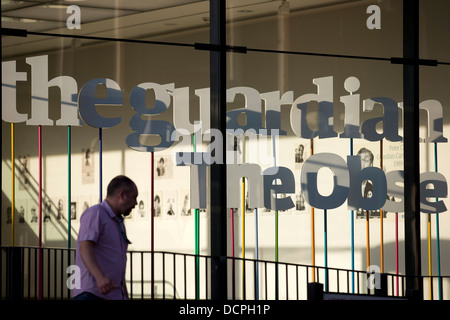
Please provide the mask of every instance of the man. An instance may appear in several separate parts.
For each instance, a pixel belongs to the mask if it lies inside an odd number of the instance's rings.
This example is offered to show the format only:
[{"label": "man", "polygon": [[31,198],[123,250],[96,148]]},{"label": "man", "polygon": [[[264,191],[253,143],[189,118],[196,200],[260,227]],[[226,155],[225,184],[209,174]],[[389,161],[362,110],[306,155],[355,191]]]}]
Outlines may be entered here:
[{"label": "man", "polygon": [[123,219],[130,213],[137,203],[138,190],[134,182],[127,177],[121,175],[112,179],[108,186],[106,199],[100,204],[95,205],[87,209],[80,218],[80,229],[77,243],[76,264],[81,270],[80,288],[73,290],[73,297],[77,300],[94,300],[98,299],[115,300],[128,300],[128,295],[125,280],[126,254],[129,241],[126,235]]},{"label": "man", "polygon": [[[366,148],[361,148],[358,152],[359,157],[360,155],[361,161],[361,170],[373,166],[374,156],[372,152]],[[363,192],[363,196],[366,198],[371,198],[372,196],[373,187],[371,182],[366,180],[365,180],[362,187]]]}]

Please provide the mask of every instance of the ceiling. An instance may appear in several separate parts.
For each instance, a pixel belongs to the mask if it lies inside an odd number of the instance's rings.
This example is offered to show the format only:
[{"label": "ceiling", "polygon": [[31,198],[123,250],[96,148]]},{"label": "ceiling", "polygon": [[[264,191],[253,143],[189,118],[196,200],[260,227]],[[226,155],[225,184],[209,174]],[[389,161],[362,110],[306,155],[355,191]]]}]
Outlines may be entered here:
[{"label": "ceiling", "polygon": [[[209,0],[32,0],[28,1],[6,0],[1,0],[2,19],[1,28],[25,29],[29,32],[50,33],[83,36],[134,39],[148,39],[156,36],[198,28],[207,28],[209,23]],[[353,2],[363,0],[290,0],[286,1],[274,0],[227,0],[227,19],[234,22],[262,17],[277,14],[282,3],[288,2],[290,12]],[[2,36],[2,58],[57,49],[61,47],[61,40],[54,37],[30,36],[26,38],[10,36]],[[72,5],[79,6],[81,22],[79,29],[68,29],[66,22],[73,13],[66,9]],[[70,44],[70,39],[62,45]]]}]

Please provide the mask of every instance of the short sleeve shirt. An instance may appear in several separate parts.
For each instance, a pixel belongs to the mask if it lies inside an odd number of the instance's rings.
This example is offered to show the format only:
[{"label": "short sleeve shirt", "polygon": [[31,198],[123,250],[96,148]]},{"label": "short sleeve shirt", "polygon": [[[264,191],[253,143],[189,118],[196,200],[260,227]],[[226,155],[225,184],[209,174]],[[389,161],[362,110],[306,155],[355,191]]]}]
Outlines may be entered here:
[{"label": "short sleeve shirt", "polygon": [[[127,256],[126,256],[128,244],[126,240],[125,229],[122,217],[118,217],[111,209],[106,199],[101,204],[95,205],[87,209],[82,215],[80,219],[80,226],[77,243],[76,258],[76,264],[80,269],[81,276],[79,289],[75,288],[72,293],[74,297],[83,292],[89,292],[101,298],[109,300],[122,300],[127,298],[123,289],[124,285]],[[83,262],[79,253],[79,245],[81,241],[91,241],[95,243],[94,250],[95,256],[100,267],[105,276],[111,279],[114,284],[114,289],[107,294],[102,294],[98,289],[96,280],[87,269]]]}]

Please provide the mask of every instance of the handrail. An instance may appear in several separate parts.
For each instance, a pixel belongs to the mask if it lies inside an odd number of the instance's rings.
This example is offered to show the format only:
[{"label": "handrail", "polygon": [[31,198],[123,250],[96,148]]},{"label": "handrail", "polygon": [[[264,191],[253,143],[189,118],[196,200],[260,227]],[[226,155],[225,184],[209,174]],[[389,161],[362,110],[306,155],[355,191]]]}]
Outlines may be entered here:
[{"label": "handrail", "polygon": [[[127,252],[128,260],[126,279],[130,299],[192,299],[209,300],[210,285],[209,270],[213,259],[226,259],[228,266],[237,265],[235,277],[228,277],[228,286],[240,287],[237,292],[245,288],[245,292],[236,295],[235,300],[259,299],[264,300],[303,300],[308,299],[308,285],[312,283],[323,284],[326,292],[332,294],[381,296],[395,298],[405,297],[405,286],[406,276],[392,273],[374,274],[363,271],[277,261],[236,257],[218,257],[199,254],[163,251],[131,250]],[[1,285],[1,299],[70,299],[72,293],[68,283],[74,280],[74,274],[68,272],[68,267],[75,263],[75,249],[26,246],[1,246],[0,264],[1,268],[0,287]],[[422,276],[423,283],[434,282],[442,286],[444,278],[446,284],[450,283],[450,276]],[[356,294],[352,291],[353,286],[352,281],[356,275]],[[154,279],[151,279],[150,268],[154,268]],[[42,279],[42,286],[37,286],[39,275]],[[238,271],[246,268],[245,276]],[[369,289],[371,284],[375,285],[374,290]],[[41,254],[42,259],[38,259]]]}]

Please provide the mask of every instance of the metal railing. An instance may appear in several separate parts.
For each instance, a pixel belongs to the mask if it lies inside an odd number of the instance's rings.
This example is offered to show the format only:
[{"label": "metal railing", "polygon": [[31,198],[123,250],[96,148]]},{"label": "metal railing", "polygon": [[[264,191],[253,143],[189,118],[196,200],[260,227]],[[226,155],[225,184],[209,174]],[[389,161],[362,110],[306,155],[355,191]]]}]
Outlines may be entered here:
[{"label": "metal railing", "polygon": [[[406,279],[405,275],[389,274],[372,274],[361,271],[260,260],[226,257],[228,277],[228,299],[233,300],[308,300],[308,287],[313,283],[321,285],[325,294],[336,294],[347,297],[377,297],[404,298],[406,293],[405,284]],[[210,268],[212,259],[220,259],[210,256],[170,252],[128,251],[126,281],[130,299],[190,299],[209,300],[211,291]],[[62,248],[11,247],[2,245],[0,260],[1,272],[0,283],[2,299],[71,299],[71,285],[76,274],[68,267],[75,264],[75,249]],[[442,285],[446,284],[445,292],[449,291],[450,277],[421,277],[424,284],[433,283],[442,290]],[[442,292],[434,295],[433,299],[442,299]],[[375,286],[372,290],[371,284]]]}]

